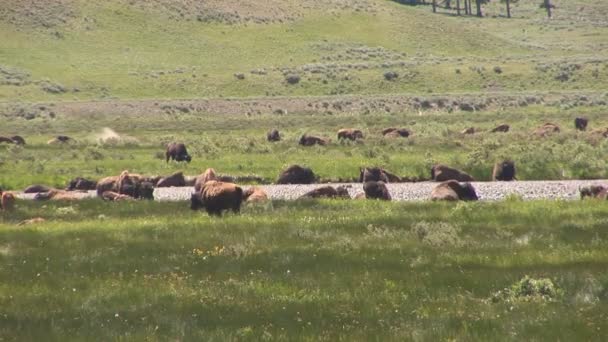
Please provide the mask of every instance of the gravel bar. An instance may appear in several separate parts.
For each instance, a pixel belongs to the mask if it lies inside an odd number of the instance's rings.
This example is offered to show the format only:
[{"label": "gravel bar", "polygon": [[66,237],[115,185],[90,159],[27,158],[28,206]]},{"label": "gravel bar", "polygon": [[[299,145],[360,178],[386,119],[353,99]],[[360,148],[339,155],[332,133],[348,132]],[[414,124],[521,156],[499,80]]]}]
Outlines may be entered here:
[{"label": "gravel bar", "polygon": [[[584,186],[608,184],[608,180],[569,180],[565,181],[525,181],[503,182],[472,182],[476,190],[480,200],[491,201],[502,200],[511,195],[515,195],[527,200],[551,199],[556,200],[576,200],[580,198],[579,188]],[[318,187],[327,185],[347,187],[351,197],[363,192],[362,183],[347,183],[339,184],[288,185],[262,185],[258,186],[266,191],[271,199],[282,200],[293,200]],[[404,201],[423,201],[429,199],[431,191],[438,184],[435,182],[421,182],[417,183],[397,183],[387,184],[393,200]],[[189,200],[194,187],[175,187],[171,188],[156,188],[154,194],[157,201],[182,201]],[[97,196],[95,191],[81,192],[83,198]],[[17,194],[18,197],[25,199],[32,199],[34,194]],[[242,186],[244,190],[251,186]]]}]

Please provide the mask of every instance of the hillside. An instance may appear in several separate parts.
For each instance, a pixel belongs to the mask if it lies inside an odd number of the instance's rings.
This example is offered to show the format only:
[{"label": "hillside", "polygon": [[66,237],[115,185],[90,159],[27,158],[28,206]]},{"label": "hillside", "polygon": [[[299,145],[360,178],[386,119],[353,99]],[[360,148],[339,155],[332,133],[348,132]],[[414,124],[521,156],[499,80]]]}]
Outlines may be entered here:
[{"label": "hillside", "polygon": [[487,5],[484,19],[457,17],[445,13],[433,14],[427,6],[406,6],[393,1],[373,0],[235,1],[153,0],[111,0],[91,3],[83,0],[7,0],[0,8],[0,101],[40,101],[110,99],[291,96],[400,93],[425,94],[532,91],[563,91],[590,92],[605,91],[608,78],[608,3],[580,0],[557,5],[554,19],[547,20],[542,9],[526,2],[513,6],[514,19],[503,18],[498,4]]}]

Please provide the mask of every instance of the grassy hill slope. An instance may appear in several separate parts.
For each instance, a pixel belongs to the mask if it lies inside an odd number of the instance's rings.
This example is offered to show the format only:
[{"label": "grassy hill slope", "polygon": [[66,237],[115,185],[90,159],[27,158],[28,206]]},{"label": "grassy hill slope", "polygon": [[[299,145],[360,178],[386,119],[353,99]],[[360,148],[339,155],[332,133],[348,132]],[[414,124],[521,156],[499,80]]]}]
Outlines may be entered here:
[{"label": "grassy hill slope", "polygon": [[[548,90],[602,91],[608,79],[608,28],[597,14],[608,8],[608,4],[577,11],[576,4],[586,5],[592,1],[581,0],[557,10],[554,21],[545,20],[541,9],[522,4],[514,8],[515,19],[492,18],[501,8],[490,6],[485,19],[455,17],[445,14],[432,14],[429,8],[405,6],[392,1],[370,0],[330,1],[220,1],[156,0],[151,2],[115,0],[92,3],[80,0],[24,1],[9,0],[0,8],[0,101],[78,100],[112,98],[179,98],[408,93],[498,92]],[[299,83],[290,85],[285,79],[290,75],[298,75]],[[385,78],[386,72],[393,72],[398,76],[390,81]]]}]

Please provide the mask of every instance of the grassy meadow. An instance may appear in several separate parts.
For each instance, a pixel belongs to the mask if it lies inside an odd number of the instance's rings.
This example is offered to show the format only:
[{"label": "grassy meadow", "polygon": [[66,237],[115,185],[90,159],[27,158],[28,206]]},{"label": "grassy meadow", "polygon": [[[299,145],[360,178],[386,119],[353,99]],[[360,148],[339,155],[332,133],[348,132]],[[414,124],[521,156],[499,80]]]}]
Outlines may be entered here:
[{"label": "grassy meadow", "polygon": [[[0,334],[4,340],[262,340],[601,340],[607,331],[608,261],[607,213],[603,202],[522,202],[514,200],[500,203],[383,203],[372,201],[322,201],[276,202],[244,208],[242,214],[218,219],[190,210],[186,203],[135,202],[131,203],[106,203],[95,199],[70,204],[21,202],[12,214],[0,213]],[[521,292],[506,292],[527,276],[550,283],[542,295],[523,285]],[[15,223],[33,217],[45,217],[46,223],[19,227]]]}]

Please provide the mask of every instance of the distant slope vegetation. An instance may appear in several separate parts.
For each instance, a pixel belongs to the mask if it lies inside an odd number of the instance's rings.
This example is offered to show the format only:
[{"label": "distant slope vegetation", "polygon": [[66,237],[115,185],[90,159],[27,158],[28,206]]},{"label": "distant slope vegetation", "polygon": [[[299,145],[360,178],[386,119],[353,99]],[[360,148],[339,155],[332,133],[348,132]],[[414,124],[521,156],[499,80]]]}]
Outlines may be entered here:
[{"label": "distant slope vegetation", "polygon": [[514,19],[502,18],[498,4],[488,4],[484,19],[459,17],[431,13],[428,7],[402,5],[396,2],[380,0],[209,0],[109,0],[93,2],[82,0],[3,0],[0,8],[0,101],[26,101],[161,98],[242,97],[409,93],[414,94],[561,91],[590,92],[605,91],[608,78],[608,25],[596,14],[608,12],[608,4],[582,0],[573,1],[557,9],[553,21],[544,19],[543,10],[530,3],[513,4]]}]

